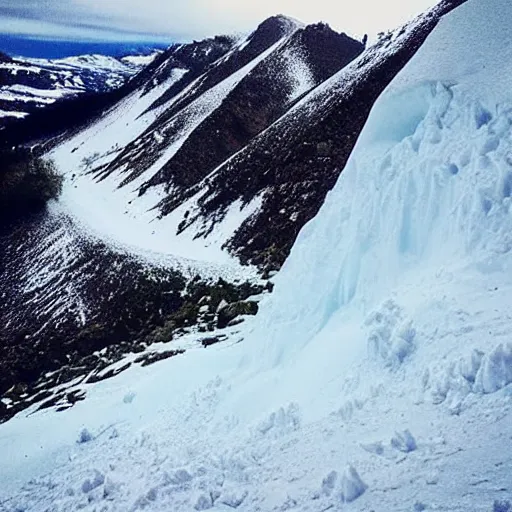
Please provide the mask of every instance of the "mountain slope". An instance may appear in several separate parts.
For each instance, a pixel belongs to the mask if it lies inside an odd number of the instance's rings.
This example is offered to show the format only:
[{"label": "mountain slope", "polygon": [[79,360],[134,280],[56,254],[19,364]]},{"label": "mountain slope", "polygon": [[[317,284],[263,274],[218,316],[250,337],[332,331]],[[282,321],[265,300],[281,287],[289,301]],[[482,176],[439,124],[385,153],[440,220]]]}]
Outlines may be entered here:
[{"label": "mountain slope", "polygon": [[[89,163],[74,184],[72,201],[82,208],[89,208],[81,198],[80,186],[91,187],[91,178],[102,183],[96,188],[119,200],[110,200],[112,207],[106,215],[110,234],[127,218],[123,212],[146,210],[145,215],[136,215],[139,229],[154,235],[149,237],[138,231],[136,237],[126,238],[127,230],[117,233],[119,243],[153,239],[160,245],[165,238],[184,256],[179,247],[210,247],[227,257],[221,247],[245,219],[258,208],[260,200],[256,195],[244,203],[233,202],[224,212],[222,225],[230,225],[227,231],[219,222],[206,241],[197,236],[202,230],[190,230],[183,236],[179,236],[180,228],[194,209],[194,196],[205,177],[291,108],[295,101],[357,56],[364,49],[361,44],[322,25],[305,27],[284,17],[275,17],[264,22],[245,40],[237,43],[221,57],[207,66],[188,66],[179,53],[184,50],[180,47],[159,61],[160,68],[153,71],[141,86],[144,92],[141,96],[152,95],[155,99],[146,110],[135,115],[120,104],[113,112],[126,111],[126,119],[109,114],[118,128],[109,135],[101,132],[94,124],[56,149],[51,155],[62,169],[76,174],[83,162]],[[159,69],[183,71],[182,75],[172,84],[160,88]],[[111,123],[102,118],[97,127]],[[133,125],[141,127],[134,130],[124,127]],[[182,240],[178,245],[172,240]]]},{"label": "mountain slope", "polygon": [[187,356],[160,363],[152,369],[135,368],[111,380],[87,387],[91,398],[58,415],[50,412],[18,417],[0,427],[0,447],[11,463],[3,472],[7,510],[71,510],[221,510],[354,510],[484,512],[510,510],[512,346],[509,305],[512,297],[510,150],[512,125],[510,4],[507,0],[469,1],[441,19],[420,49],[377,100],[346,167],[316,217],[302,231],[276,282],[276,292],[266,301],[254,323],[232,337],[232,344],[187,352]]},{"label": "mountain slope", "polygon": [[84,92],[106,92],[119,87],[152,61],[157,54],[146,57],[123,58],[119,59],[100,55],[88,55],[51,60],[20,58],[13,59],[4,55],[0,60],[0,117],[6,121],[10,118],[22,118],[33,112],[62,98],[75,96]]},{"label": "mountain slope", "polygon": [[[124,353],[166,323],[184,301],[160,308],[157,316],[146,305],[147,276],[153,276],[156,297],[169,293],[169,282],[179,283],[174,291],[183,294],[185,284],[197,274],[204,279],[237,282],[255,278],[255,268],[242,266],[232,252],[267,269],[279,267],[303,223],[316,212],[341,169],[337,162],[348,156],[373,100],[412,55],[451,4],[446,4],[416,21],[389,40],[367,50],[338,74],[331,75],[362,51],[362,45],[322,24],[305,27],[284,17],[270,18],[243,41],[220,37],[168,49],[119,91],[121,100],[90,119],[86,127],[61,136],[51,154],[66,178],[61,199],[42,216],[1,235],[0,246],[6,257],[0,280],[0,293],[11,298],[0,306],[0,336],[10,355],[2,364],[3,391],[22,380],[24,393],[17,393],[16,408],[41,395],[37,390],[50,385],[44,375],[63,361],[54,357],[54,347],[63,344],[71,369],[66,376],[89,373],[97,362],[93,353],[99,347],[122,345]],[[36,342],[41,352],[32,371],[26,374],[26,357]],[[114,334],[106,317],[116,295],[126,298],[116,305]],[[313,143],[319,158],[305,158],[304,148]],[[109,268],[111,279],[105,283],[97,268]],[[159,102],[170,91],[180,91],[168,102]],[[73,118],[74,112],[64,104],[62,113]],[[195,322],[198,306],[194,305],[190,310]],[[168,118],[178,102],[184,106]],[[217,161],[228,159],[216,169]],[[241,235],[244,244],[235,245]]]}]

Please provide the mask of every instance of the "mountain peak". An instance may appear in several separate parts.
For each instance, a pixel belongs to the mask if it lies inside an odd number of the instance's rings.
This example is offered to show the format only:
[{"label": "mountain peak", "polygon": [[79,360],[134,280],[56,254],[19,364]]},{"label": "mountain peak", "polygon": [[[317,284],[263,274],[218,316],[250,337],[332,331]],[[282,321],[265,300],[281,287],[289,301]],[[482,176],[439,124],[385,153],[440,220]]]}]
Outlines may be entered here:
[{"label": "mountain peak", "polygon": [[293,18],[280,14],[269,17],[263,21],[256,29],[255,33],[263,31],[276,32],[283,36],[289,34],[295,30],[304,26],[303,23]]}]

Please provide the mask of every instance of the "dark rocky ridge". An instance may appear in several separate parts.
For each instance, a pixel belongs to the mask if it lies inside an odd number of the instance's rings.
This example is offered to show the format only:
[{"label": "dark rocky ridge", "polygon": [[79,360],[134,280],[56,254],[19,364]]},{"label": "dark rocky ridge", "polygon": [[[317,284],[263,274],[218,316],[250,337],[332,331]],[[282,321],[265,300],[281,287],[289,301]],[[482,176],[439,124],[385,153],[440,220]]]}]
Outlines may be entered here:
[{"label": "dark rocky ridge", "polygon": [[[205,73],[199,84],[170,108],[163,116],[162,122],[168,120],[202,94],[245,66],[299,26],[295,21],[283,16],[274,16],[262,22],[254,32],[248,37],[246,46],[240,50],[225,55],[225,58],[218,62],[214,62],[218,59],[210,61],[216,63],[209,69],[203,67],[199,69],[191,68],[191,77],[196,78]],[[157,108],[172,99],[183,89],[180,85],[171,88],[154,103],[151,108]]]},{"label": "dark rocky ridge", "polygon": [[316,215],[328,191],[333,187],[346,163],[375,101],[385,88],[416,52],[444,14],[461,4],[464,0],[447,1],[441,3],[427,14],[420,17],[411,25],[411,29],[402,29],[392,48],[390,38],[384,38],[355,62],[345,74],[342,70],[321,93],[311,95],[310,99],[274,124],[209,178],[205,193],[200,201],[201,211],[196,218],[188,218],[183,224],[190,225],[197,219],[210,219],[215,222],[221,219],[226,208],[238,199],[248,204],[257,194],[264,194],[263,205],[258,212],[246,220],[228,244],[228,248],[244,262],[267,268],[278,269],[285,260],[302,226]]},{"label": "dark rocky ridge", "polygon": [[[181,45],[173,45],[160,56],[158,60],[158,65],[146,70],[145,76],[152,78],[146,83],[145,88],[148,92],[155,84],[161,84],[170,74],[174,69],[182,69],[187,71],[183,77],[175,84],[168,89],[164,95],[169,99],[180,93],[183,89],[204,72],[211,65],[232,49],[236,41],[234,38],[227,36],[216,36],[216,37]],[[162,105],[167,100],[162,100]],[[154,70],[158,71],[155,73],[151,72]],[[153,108],[160,105],[155,104]]]},{"label": "dark rocky ridge", "polygon": [[[289,100],[294,86],[286,71],[280,74],[279,70],[286,70],[287,55],[297,53],[309,64],[313,77],[313,87],[319,84],[347,65],[363,51],[362,44],[342,34],[338,34],[325,25],[313,25],[296,31],[282,47],[261,63],[230,93],[222,105],[195,130],[172,159],[148,182],[147,186],[171,183],[181,191],[186,190],[189,194],[200,181],[220,164],[247,145],[252,139],[268,127],[288,110],[295,99]],[[174,197],[170,196],[161,205],[163,215],[171,211],[183,201],[186,196],[178,194]],[[198,146],[204,150],[198,151]]]},{"label": "dark rocky ridge", "polygon": [[[102,175],[106,176],[127,166],[125,184],[139,176],[153,165],[167,148],[181,136],[194,112],[189,108],[193,102],[224,80],[231,76],[297,28],[297,24],[282,16],[277,16],[264,21],[248,38],[248,43],[244,48],[233,50],[210,66],[196,67],[184,75],[182,79],[172,86],[153,104],[152,108],[156,108],[175,98],[175,102],[170,105],[160,116],[138,139],[127,145],[123,152],[109,165],[102,170]],[[199,79],[182,96],[178,96],[195,78]],[[173,58],[164,64],[174,70],[176,63]],[[154,135],[156,131],[162,139],[160,143],[155,144]],[[194,163],[190,162],[189,168],[193,167]],[[192,151],[196,152],[197,146]]]},{"label": "dark rocky ridge", "polygon": [[[149,187],[163,184],[174,192],[161,203],[162,215],[167,214],[195,191],[195,186],[207,175],[228,158],[242,148],[288,110],[296,98],[290,98],[294,85],[290,70],[289,58],[300,59],[303,66],[310,68],[311,80],[310,88],[314,87],[345,66],[363,51],[363,45],[343,34],[338,34],[324,24],[319,24],[297,29],[295,25],[288,24],[285,29],[293,32],[283,44],[253,68],[234,88],[226,97],[220,106],[212,111],[191,133],[173,157],[146,183],[141,188],[141,194]],[[261,52],[282,38],[284,30],[282,19],[271,18],[262,24],[250,38],[248,45],[238,52],[230,54],[213,66],[204,76],[188,95],[174,104],[115,160],[102,171],[103,177],[127,165],[125,184],[137,177],[154,164],[166,148],[181,136],[191,114],[186,107],[190,105],[191,97],[197,98],[206,85],[214,84],[238,69],[250,58],[256,57],[253,45]],[[163,141],[157,145],[153,138],[156,130]]]}]

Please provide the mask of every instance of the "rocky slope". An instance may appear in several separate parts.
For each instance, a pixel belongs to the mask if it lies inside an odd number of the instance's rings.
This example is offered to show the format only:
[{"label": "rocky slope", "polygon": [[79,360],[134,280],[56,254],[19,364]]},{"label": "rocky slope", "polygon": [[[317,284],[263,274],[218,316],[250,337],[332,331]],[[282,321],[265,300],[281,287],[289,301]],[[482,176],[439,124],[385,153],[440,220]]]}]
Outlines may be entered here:
[{"label": "rocky slope", "polygon": [[40,59],[19,58],[13,59],[4,54],[0,55],[0,126],[13,119],[25,117],[41,108],[51,104],[62,98],[72,97],[85,92],[96,93],[110,91],[118,88],[151,62],[156,57],[156,53],[149,56],[138,56],[117,58],[100,55],[87,55],[50,60]]}]

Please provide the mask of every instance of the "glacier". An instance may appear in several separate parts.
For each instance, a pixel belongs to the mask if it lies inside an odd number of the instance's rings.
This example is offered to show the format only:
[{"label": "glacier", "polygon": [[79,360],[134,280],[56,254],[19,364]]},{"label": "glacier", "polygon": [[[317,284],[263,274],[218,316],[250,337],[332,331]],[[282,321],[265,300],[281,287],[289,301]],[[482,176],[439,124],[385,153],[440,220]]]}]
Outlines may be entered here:
[{"label": "glacier", "polygon": [[231,336],[231,343],[187,352],[187,357],[165,361],[153,368],[136,368],[88,388],[88,400],[59,415],[52,412],[23,413],[0,427],[0,451],[12,464],[3,470],[0,510],[233,510],[475,511],[510,510],[512,453],[512,320],[509,306],[512,299],[512,38],[507,21],[512,19],[512,7],[507,0],[469,1],[442,19],[427,41],[377,101],[347,165],[317,216],[303,228],[288,260],[275,279],[275,292],[266,298],[257,317]]}]

